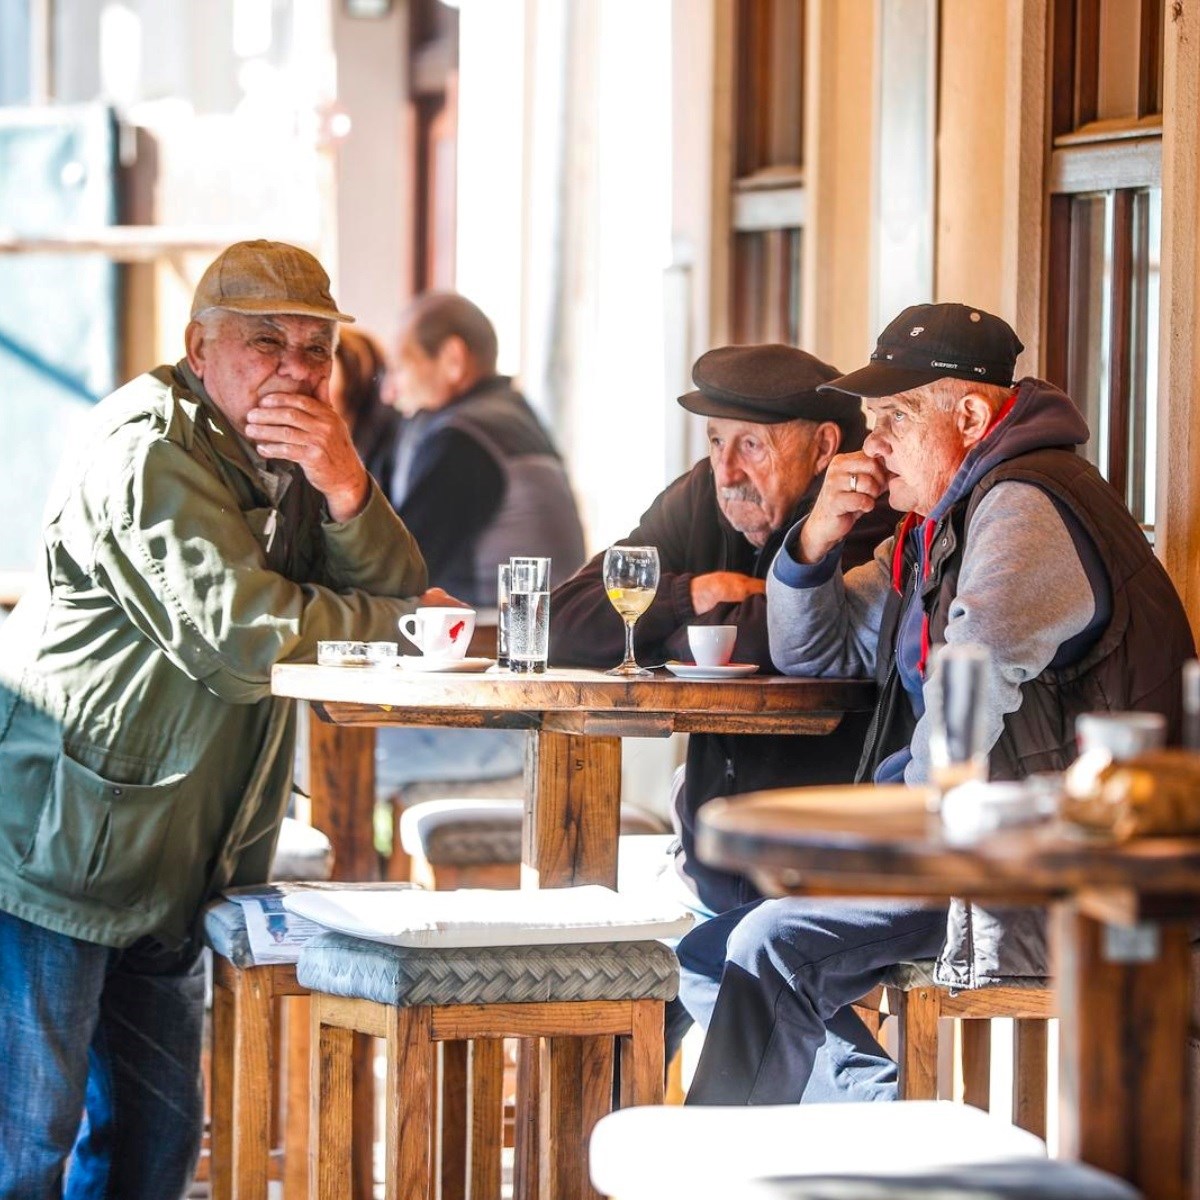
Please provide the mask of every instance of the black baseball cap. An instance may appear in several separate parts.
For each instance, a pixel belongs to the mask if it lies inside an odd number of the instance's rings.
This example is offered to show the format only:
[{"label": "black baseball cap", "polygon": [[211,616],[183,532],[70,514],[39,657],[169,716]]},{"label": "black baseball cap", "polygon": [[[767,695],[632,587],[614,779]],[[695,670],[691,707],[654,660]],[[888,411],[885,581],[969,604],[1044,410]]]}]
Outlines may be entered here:
[{"label": "black baseball cap", "polygon": [[917,388],[950,376],[1005,387],[1013,384],[1016,360],[1024,347],[1011,327],[1003,320],[982,310],[955,302],[909,306],[885,328],[879,337],[869,365],[821,385],[822,392],[834,391],[860,397],[884,397]]},{"label": "black baseball cap", "polygon": [[728,418],[763,424],[777,424],[797,419],[837,422],[847,437],[866,427],[859,400],[843,393],[822,391],[819,386],[839,377],[838,369],[795,347],[777,343],[719,347],[704,353],[694,364],[692,377],[697,389],[678,397],[678,403],[689,411],[705,416]]}]

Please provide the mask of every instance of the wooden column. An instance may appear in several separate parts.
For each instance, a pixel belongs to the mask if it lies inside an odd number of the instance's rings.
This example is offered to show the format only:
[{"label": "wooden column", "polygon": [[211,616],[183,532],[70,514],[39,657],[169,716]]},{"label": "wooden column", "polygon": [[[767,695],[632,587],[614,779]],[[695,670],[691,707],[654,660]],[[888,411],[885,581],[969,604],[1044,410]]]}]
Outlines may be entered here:
[{"label": "wooden column", "polygon": [[1188,1195],[1190,1108],[1187,1050],[1190,1015],[1190,958],[1188,926],[1179,922],[1115,930],[1125,946],[1115,946],[1108,927],[1064,901],[1054,915],[1055,973],[1060,989],[1060,1152],[1122,1177],[1156,1200],[1181,1200]]}]

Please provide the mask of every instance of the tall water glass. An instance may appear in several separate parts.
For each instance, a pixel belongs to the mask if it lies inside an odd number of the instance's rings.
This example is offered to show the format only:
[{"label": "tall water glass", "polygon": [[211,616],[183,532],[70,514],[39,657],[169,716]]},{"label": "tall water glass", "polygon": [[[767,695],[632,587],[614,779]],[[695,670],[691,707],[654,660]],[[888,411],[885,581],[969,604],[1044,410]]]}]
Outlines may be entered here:
[{"label": "tall water glass", "polygon": [[973,780],[986,781],[988,776],[984,700],[990,661],[989,649],[980,645],[965,643],[943,646],[936,653],[925,690],[930,736],[929,740],[932,782],[939,797],[951,788]]},{"label": "tall water glass", "polygon": [[542,673],[546,671],[548,657],[550,557],[514,557],[510,559],[510,584],[508,614],[508,657],[510,670],[521,673]]}]

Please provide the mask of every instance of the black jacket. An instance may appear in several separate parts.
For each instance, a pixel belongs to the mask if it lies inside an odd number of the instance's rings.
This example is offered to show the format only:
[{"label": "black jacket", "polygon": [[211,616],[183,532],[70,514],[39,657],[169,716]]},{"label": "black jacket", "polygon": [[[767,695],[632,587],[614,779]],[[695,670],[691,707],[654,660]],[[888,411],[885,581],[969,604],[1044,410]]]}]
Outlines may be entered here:
[{"label": "black jacket", "polygon": [[[786,532],[811,509],[823,477],[818,477],[782,526],[760,550],[727,523],[718,506],[711,466],[705,459],[663,491],[623,542],[658,546],[662,575],[655,600],[636,625],[635,642],[639,662],[655,666],[672,659],[691,661],[685,628],[690,624],[734,624],[739,626],[734,661],[758,663],[762,672],[775,674],[768,647],[765,595],[756,595],[739,604],[723,604],[698,617],[690,601],[691,578],[714,571],[732,571],[764,579]],[[851,782],[861,751],[868,715],[852,714],[830,735],[812,736],[692,734],[689,740],[684,785],[676,800],[674,819],[681,846],[676,866],[703,904],[720,913],[760,896],[748,879],[704,865],[694,857],[694,815],[710,798],[775,787]],[[551,598],[550,655],[552,663],[612,667],[623,658],[624,625],[604,593],[601,553],[555,590]],[[889,533],[895,514],[884,506],[859,522],[843,550],[844,568],[870,560],[875,545]]]}]

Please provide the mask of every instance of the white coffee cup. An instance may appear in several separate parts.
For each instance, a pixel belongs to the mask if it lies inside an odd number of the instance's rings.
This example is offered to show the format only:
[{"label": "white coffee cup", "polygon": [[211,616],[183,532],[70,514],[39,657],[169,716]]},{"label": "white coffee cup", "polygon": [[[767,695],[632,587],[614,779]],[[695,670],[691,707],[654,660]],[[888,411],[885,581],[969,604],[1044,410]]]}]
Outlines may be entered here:
[{"label": "white coffee cup", "polygon": [[423,607],[399,619],[399,628],[402,635],[416,646],[426,658],[449,660],[461,659],[465,656],[474,631],[476,616],[475,610],[461,607]]},{"label": "white coffee cup", "polygon": [[737,633],[737,627],[733,625],[689,625],[687,629],[689,646],[696,664],[700,666],[720,666],[728,664],[733,654]]}]

